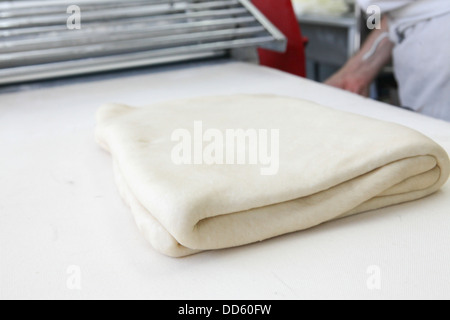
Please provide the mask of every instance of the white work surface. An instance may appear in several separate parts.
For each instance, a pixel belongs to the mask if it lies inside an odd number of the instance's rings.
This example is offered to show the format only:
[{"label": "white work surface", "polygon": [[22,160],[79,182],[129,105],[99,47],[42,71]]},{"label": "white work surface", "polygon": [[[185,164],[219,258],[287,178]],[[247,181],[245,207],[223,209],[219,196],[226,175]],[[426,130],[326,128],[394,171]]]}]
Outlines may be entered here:
[{"label": "white work surface", "polygon": [[175,98],[241,93],[271,93],[308,99],[324,105],[406,125],[424,133],[450,151],[450,124],[359,97],[342,91],[266,68],[247,64],[223,61],[218,62],[151,69],[147,72],[125,73],[118,77],[89,77],[82,81],[61,85],[0,94],[0,298],[77,299],[367,299],[416,298],[450,298],[450,182],[438,193],[425,199],[339,220],[308,230],[237,248],[206,252],[180,259],[166,257],[153,250],[138,231],[128,207],[123,203],[115,186],[110,156],[94,143],[95,111],[104,102],[120,102],[138,106]]}]

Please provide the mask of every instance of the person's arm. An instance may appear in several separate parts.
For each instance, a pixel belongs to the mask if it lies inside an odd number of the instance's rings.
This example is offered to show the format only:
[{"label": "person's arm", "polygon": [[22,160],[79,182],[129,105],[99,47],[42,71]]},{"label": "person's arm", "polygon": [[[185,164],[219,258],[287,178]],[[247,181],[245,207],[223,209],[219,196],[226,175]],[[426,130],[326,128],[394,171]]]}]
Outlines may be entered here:
[{"label": "person's arm", "polygon": [[383,38],[377,47],[375,52],[369,57],[370,53],[378,39],[385,33],[388,32],[388,25],[387,18],[383,17],[381,24],[381,29],[376,29],[371,33],[360,51],[353,57],[335,74],[326,81],[325,84],[346,90],[360,95],[369,96],[369,86],[384,66],[390,61],[394,44],[390,41],[388,37]]}]

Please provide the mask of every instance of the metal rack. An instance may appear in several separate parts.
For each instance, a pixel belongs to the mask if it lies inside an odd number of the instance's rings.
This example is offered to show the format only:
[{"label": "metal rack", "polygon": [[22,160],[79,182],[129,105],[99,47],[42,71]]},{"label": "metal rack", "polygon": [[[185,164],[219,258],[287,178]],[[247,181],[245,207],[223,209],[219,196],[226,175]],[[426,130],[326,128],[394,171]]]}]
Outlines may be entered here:
[{"label": "metal rack", "polygon": [[286,38],[247,0],[89,0],[78,0],[81,20],[80,29],[71,30],[66,24],[70,14],[67,9],[73,2],[65,0],[18,0],[0,2],[0,84],[5,84],[133,67],[224,55],[232,49],[257,46],[283,52],[286,46]]}]

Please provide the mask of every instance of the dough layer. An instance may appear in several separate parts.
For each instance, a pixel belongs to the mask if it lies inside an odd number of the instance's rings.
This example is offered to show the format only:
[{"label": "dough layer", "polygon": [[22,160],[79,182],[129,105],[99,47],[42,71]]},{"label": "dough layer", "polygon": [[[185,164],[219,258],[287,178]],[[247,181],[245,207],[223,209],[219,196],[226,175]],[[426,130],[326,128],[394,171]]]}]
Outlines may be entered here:
[{"label": "dough layer", "polygon": [[[447,180],[450,173],[450,162],[447,153],[437,144],[420,133],[402,126],[335,110],[306,101],[287,97],[264,95],[235,95],[171,101],[138,108],[115,104],[104,105],[97,113],[96,141],[112,155],[116,180],[122,196],[130,207],[139,228],[155,249],[169,256],[180,257],[206,250],[238,246],[309,228],[334,219],[422,198],[439,190]],[[171,152],[177,143],[172,140],[173,131],[182,129],[193,132],[195,123],[201,121],[204,130],[213,129],[220,133],[229,130],[278,130],[279,136],[278,172],[272,175],[261,175],[262,164],[175,164]]]}]

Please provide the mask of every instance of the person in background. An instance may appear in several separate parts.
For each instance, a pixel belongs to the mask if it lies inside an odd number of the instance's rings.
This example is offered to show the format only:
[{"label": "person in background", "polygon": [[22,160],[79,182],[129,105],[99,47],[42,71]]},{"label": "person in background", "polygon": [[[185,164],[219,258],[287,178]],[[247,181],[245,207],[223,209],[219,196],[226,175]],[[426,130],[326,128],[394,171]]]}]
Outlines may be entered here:
[{"label": "person in background", "polygon": [[371,5],[376,5],[381,9],[383,16],[380,29],[373,30],[359,52],[353,57],[335,74],[324,83],[368,97],[370,85],[384,66],[392,59],[396,78],[399,86],[399,95],[402,106],[426,115],[450,121],[450,0],[357,0],[364,11]]}]

